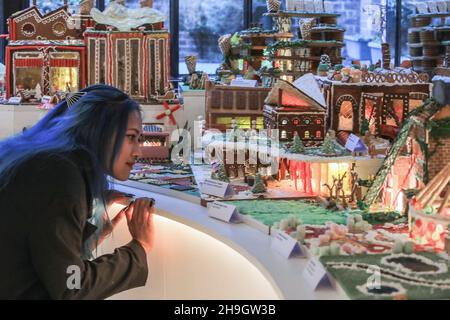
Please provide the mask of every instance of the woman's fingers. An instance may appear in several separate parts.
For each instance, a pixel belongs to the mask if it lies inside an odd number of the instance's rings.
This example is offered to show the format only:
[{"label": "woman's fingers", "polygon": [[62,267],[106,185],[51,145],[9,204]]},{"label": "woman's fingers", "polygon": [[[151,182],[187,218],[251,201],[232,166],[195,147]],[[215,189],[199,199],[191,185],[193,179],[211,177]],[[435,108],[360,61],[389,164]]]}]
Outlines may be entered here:
[{"label": "woman's fingers", "polygon": [[154,224],[153,223],[153,216],[155,212],[155,210],[153,207],[148,210],[149,214],[147,219],[147,223],[150,225]]},{"label": "woman's fingers", "polygon": [[149,213],[149,208],[151,201],[149,198],[140,198],[136,200],[136,207],[133,215],[137,216],[136,217],[136,223],[140,224],[140,225],[147,222],[148,217]]},{"label": "woman's fingers", "polygon": [[120,210],[118,214],[111,220],[112,228],[113,230],[117,225],[124,217],[126,215],[125,212],[125,211],[124,209]]},{"label": "woman's fingers", "polygon": [[130,224],[132,220],[133,213],[135,206],[135,202],[132,202],[129,206],[123,209],[124,213],[125,211],[125,217],[126,215],[128,225],[130,225]]}]

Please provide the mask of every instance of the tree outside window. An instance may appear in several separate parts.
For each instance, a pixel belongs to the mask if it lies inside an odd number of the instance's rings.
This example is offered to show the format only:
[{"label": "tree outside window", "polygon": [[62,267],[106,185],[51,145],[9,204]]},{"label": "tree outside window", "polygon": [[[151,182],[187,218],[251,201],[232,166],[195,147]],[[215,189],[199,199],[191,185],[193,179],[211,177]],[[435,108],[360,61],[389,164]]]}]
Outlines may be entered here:
[{"label": "tree outside window", "polygon": [[[63,0],[37,0],[36,3],[37,6],[40,10],[44,14],[52,11],[59,8],[59,7],[63,6],[64,2]],[[80,0],[68,0],[69,12],[74,13],[78,11],[79,5]],[[31,0],[30,1],[30,5],[32,5],[33,1]]]},{"label": "tree outside window", "polygon": [[213,74],[220,65],[222,61],[222,55],[218,46],[218,40],[220,36],[224,34],[237,32],[243,29],[243,0],[219,1],[221,2],[198,0],[180,0],[179,7],[179,73],[184,75],[188,73],[184,60],[184,56],[193,55],[197,56],[197,70]]}]

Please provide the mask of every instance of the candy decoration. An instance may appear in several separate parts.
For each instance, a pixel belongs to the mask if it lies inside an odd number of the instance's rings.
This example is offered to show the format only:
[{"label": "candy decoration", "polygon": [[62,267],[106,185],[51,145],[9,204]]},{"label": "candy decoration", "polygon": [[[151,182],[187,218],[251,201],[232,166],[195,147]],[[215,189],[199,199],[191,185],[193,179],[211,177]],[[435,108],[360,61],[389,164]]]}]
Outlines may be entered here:
[{"label": "candy decoration", "polygon": [[196,70],[197,57],[195,55],[185,56],[185,61],[189,74],[193,74]]},{"label": "candy decoration", "polygon": [[167,116],[171,121],[173,125],[176,125],[177,123],[173,114],[173,113],[181,108],[182,107],[178,104],[172,108],[171,109],[166,101],[163,101],[163,105],[166,110],[162,113],[156,116],[156,119],[160,120],[161,119]]},{"label": "candy decoration", "polygon": [[277,0],[266,0],[266,3],[268,12],[276,12],[278,11],[280,7],[281,1]]},{"label": "candy decoration", "polygon": [[229,55],[231,51],[231,34],[225,34],[227,35],[222,35],[218,40],[219,49],[220,49],[224,57],[230,56]]},{"label": "candy decoration", "polygon": [[391,57],[390,51],[390,47],[388,43],[382,43],[382,65],[384,69],[388,70],[390,69]]}]

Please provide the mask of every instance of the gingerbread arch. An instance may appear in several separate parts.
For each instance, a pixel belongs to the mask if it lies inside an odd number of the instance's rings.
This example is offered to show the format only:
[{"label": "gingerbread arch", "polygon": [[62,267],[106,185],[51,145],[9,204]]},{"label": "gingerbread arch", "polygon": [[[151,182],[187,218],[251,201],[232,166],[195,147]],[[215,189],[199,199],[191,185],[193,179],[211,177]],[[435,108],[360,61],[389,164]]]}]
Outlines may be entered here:
[{"label": "gingerbread arch", "polygon": [[340,115],[342,107],[345,102],[351,102],[351,108],[352,128],[346,131],[359,132],[359,116],[360,118],[359,109],[359,104],[355,98],[351,95],[346,94],[339,97],[336,102],[334,109],[333,124],[334,130],[339,131],[340,129]]}]

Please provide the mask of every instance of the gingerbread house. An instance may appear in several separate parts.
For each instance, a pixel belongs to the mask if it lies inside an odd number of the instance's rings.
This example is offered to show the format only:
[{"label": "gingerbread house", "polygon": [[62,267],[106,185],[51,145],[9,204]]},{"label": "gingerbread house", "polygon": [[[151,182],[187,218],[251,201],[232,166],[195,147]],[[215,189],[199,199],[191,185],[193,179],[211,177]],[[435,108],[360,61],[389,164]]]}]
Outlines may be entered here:
[{"label": "gingerbread house", "polygon": [[103,13],[96,9],[91,9],[91,14],[97,25],[93,28],[88,28],[84,34],[87,50],[88,61],[87,66],[87,84],[102,83],[114,86],[122,90],[138,101],[147,102],[158,100],[168,91],[169,85],[170,64],[169,51],[169,32],[163,29],[165,17],[150,7],[151,3],[141,2],[141,8],[135,9],[129,9],[116,2],[111,2]]},{"label": "gingerbread house", "polygon": [[77,91],[89,85],[102,83],[114,86],[122,90],[140,102],[171,100],[176,98],[169,90],[169,33],[163,29],[165,17],[150,7],[151,3],[143,1],[139,9],[129,9],[113,0],[103,12],[93,8],[93,0],[82,0],[79,13],[72,16],[65,5],[47,14],[43,15],[35,5],[14,15],[9,18],[9,41],[6,51],[6,65],[7,77],[6,85],[7,97],[19,95],[30,97],[30,102],[36,103],[45,95],[63,94],[69,91]]},{"label": "gingerbread house", "polygon": [[14,14],[8,19],[9,29],[9,40],[6,50],[6,97],[14,96],[26,92],[29,97],[38,99],[42,95],[49,95],[61,91],[77,91],[85,86],[85,47],[82,35],[82,28],[80,23],[73,19],[65,6],[43,15],[35,5],[27,9]]},{"label": "gingerbread house", "polygon": [[[292,84],[283,80],[278,80],[270,92],[265,102],[264,111],[264,127],[270,130],[277,129],[279,134],[279,141],[292,141],[296,132],[306,145],[318,145],[324,140],[326,123],[326,109],[325,102],[321,93],[319,90],[312,74],[308,74],[300,78]],[[302,86],[308,82],[310,90],[304,90],[309,87]]]},{"label": "gingerbread house", "polygon": [[139,162],[151,163],[158,162],[169,161],[169,146],[170,142],[169,140],[170,136],[169,132],[163,131],[163,126],[159,124],[145,123],[147,124],[143,124],[143,132],[140,138],[141,156],[139,159]]},{"label": "gingerbread house", "polygon": [[145,102],[156,100],[158,96],[164,94],[169,85],[169,67],[170,63],[169,56],[169,33],[165,30],[143,30],[127,32],[89,29],[85,33],[88,60],[87,67],[87,84],[104,83],[114,86],[122,90],[138,101]]},{"label": "gingerbread house", "polygon": [[371,134],[392,139],[398,134],[401,124],[405,119],[409,112],[421,105],[430,96],[431,88],[427,75],[412,73],[403,73],[391,71],[384,73],[367,72],[363,74],[361,81],[356,83],[349,83],[331,80],[325,77],[317,77],[318,81],[324,93],[328,110],[328,121],[330,128],[338,132],[343,131],[360,134],[363,123],[366,123]]},{"label": "gingerbread house", "polygon": [[263,119],[262,114],[264,102],[271,88],[257,87],[242,87],[222,85],[216,85],[210,81],[206,83],[206,124],[208,128],[215,128],[221,130],[225,130],[231,128],[231,123],[233,118],[236,120],[239,128],[250,128],[252,121],[256,120],[258,129],[263,127]]}]

